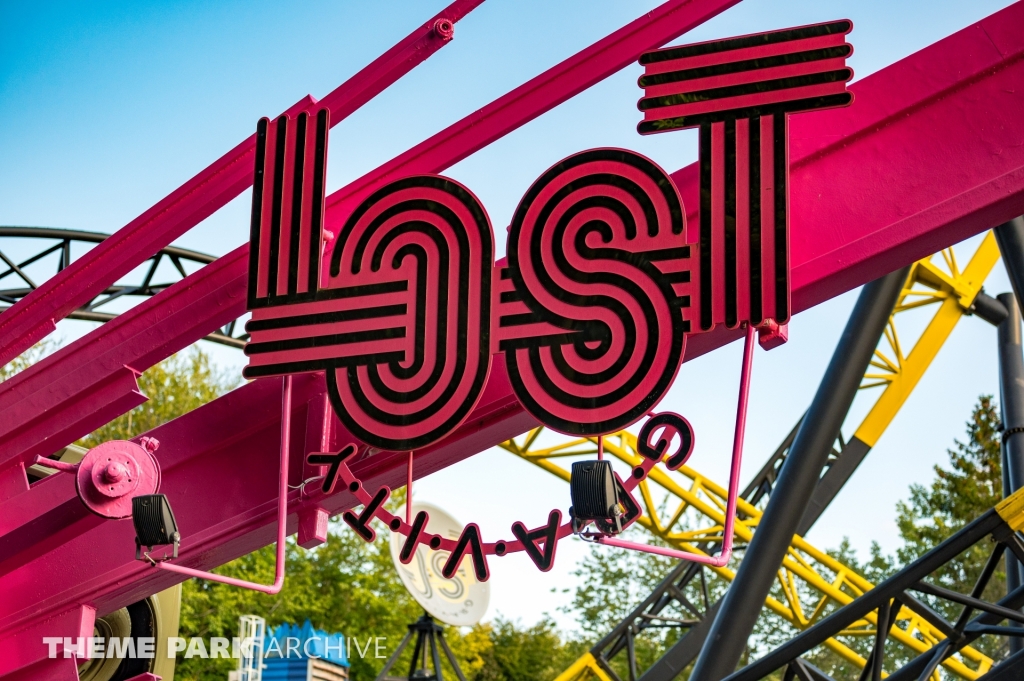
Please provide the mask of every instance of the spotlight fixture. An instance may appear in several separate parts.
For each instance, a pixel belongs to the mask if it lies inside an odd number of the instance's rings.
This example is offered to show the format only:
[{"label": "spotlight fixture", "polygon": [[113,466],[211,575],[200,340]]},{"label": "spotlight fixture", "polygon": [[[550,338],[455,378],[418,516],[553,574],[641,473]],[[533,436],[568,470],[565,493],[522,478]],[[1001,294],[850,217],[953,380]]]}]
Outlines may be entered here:
[{"label": "spotlight fixture", "polygon": [[615,535],[622,531],[622,512],[615,478],[609,461],[599,460],[592,460],[572,463],[570,486],[572,506],[569,511],[574,531],[579,532],[587,521],[595,521]]},{"label": "spotlight fixture", "polygon": [[173,558],[177,558],[180,538],[173,512],[166,495],[162,494],[139,495],[132,499],[132,518],[136,533],[136,560],[142,559],[142,547],[146,546],[151,552],[153,547],[173,544]]}]

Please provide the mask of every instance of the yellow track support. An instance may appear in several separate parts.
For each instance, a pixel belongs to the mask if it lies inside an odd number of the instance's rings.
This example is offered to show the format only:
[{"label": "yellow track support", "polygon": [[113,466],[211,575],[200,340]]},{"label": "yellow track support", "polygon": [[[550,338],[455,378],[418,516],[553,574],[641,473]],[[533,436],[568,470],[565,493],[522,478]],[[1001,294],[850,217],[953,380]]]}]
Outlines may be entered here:
[{"label": "yellow track support", "polygon": [[[959,320],[970,307],[1000,255],[993,234],[989,232],[963,272],[959,268],[952,248],[941,252],[948,273],[928,258],[914,264],[885,331],[885,352],[880,346],[860,388],[885,387],[854,436],[873,447],[937,354]],[[656,467],[638,489],[645,512],[637,523],[672,547],[697,552],[699,544],[722,541],[727,491],[686,465],[674,473]],[[778,574],[783,600],[769,597],[765,606],[801,630],[807,628],[838,607],[842,607],[875,586],[851,569],[798,536],[794,536]],[[517,441],[509,440],[501,447],[567,481],[571,473],[554,460],[596,455],[596,441],[578,438],[552,447],[537,447],[542,428],[536,428]],[[888,636],[920,655],[945,638],[942,633],[907,608],[900,609],[896,625]],[[896,328],[897,316],[904,312],[937,303],[939,308],[909,353],[904,354]],[[994,661],[974,648],[967,647],[943,663],[948,672],[965,679],[975,680],[989,670]],[[872,613],[823,645],[862,669],[867,661],[839,639],[875,635],[876,615]],[[634,434],[623,431],[604,438],[604,451],[632,467],[640,463]],[[557,681],[582,681],[595,677],[604,681],[609,677],[589,651],[558,677]],[[738,544],[749,544],[762,512],[741,499],[734,535]],[[660,508],[649,487],[654,482],[671,501]],[[710,568],[731,582],[736,572],[730,567]],[[711,520],[712,526],[691,530],[697,520]],[[663,512],[674,500],[678,501],[671,513]]]},{"label": "yellow track support", "polygon": [[[933,262],[934,257],[921,260],[913,265],[886,328],[884,341],[876,351],[869,370],[865,375],[861,388],[886,387],[853,436],[873,447],[915,387],[963,315],[970,307],[980,291],[983,283],[999,259],[999,253],[994,234],[990,231],[985,237],[965,269],[960,271],[952,248],[940,252],[948,273]],[[897,330],[897,317],[907,311],[934,304],[939,305],[931,320],[909,353],[904,355]]]},{"label": "yellow track support", "polygon": [[[637,488],[644,513],[637,523],[668,544],[679,549],[698,553],[701,543],[722,542],[727,494],[726,490],[688,466],[684,466],[673,474],[658,466]],[[765,605],[799,629],[806,629],[837,608],[847,604],[875,586],[851,568],[834,559],[799,536],[794,536],[778,575],[785,601],[769,597]],[[596,455],[596,442],[588,438],[575,439],[552,447],[534,447],[543,429],[537,428],[526,434],[521,444],[513,440],[503,443],[503,448],[568,482],[570,471],[557,463],[557,459]],[[889,637],[920,654],[945,638],[943,634],[910,610],[902,608]],[[969,646],[943,663],[949,671],[964,679],[976,679],[990,668],[994,661]],[[641,463],[642,457],[636,452],[636,435],[623,431],[604,438],[604,451],[632,468]],[[741,499],[738,508],[740,516],[734,530],[736,543],[748,544],[763,512]],[[867,661],[838,638],[830,638],[825,645],[851,663],[863,667]],[[875,612],[844,631],[844,636],[874,636]],[[558,680],[590,678],[578,675],[588,669],[600,669],[590,653],[590,663],[579,661]],[[662,495],[652,495],[651,483],[655,483],[676,502],[675,507],[663,512],[658,503]],[[714,524],[698,529],[688,529],[687,517],[709,519]],[[710,568],[730,582],[736,574],[732,567]]]},{"label": "yellow track support", "polygon": [[567,669],[555,679],[558,681],[588,681],[591,679],[598,679],[601,681],[613,681],[607,673],[600,665],[594,656],[589,651],[577,660]]}]

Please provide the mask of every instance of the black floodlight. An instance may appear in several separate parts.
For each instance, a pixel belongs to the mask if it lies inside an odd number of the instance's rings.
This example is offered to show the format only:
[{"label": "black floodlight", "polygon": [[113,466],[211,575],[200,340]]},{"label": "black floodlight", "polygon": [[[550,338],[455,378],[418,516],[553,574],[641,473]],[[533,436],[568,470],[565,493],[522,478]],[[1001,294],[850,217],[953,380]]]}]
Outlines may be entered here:
[{"label": "black floodlight", "polygon": [[180,538],[175,519],[167,497],[163,494],[138,495],[132,499],[132,518],[136,533],[136,559],[142,559],[141,548],[145,546],[151,551],[154,546],[168,545],[173,544],[173,558],[177,558]]},{"label": "black floodlight", "polygon": [[606,527],[610,526],[616,532],[621,531],[619,497],[616,483],[610,461],[593,460],[572,463],[570,487],[572,506],[569,511],[577,530],[587,521],[605,521],[600,524]]}]

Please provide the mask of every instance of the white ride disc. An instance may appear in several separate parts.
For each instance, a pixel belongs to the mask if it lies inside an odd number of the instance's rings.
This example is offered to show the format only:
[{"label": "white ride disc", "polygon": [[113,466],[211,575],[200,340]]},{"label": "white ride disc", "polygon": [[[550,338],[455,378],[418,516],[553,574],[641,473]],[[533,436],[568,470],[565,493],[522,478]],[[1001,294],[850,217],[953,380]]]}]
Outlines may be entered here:
[{"label": "white ride disc", "polygon": [[[489,601],[489,584],[477,581],[473,571],[471,559],[467,552],[454,576],[450,579],[442,577],[441,570],[449,556],[449,552],[432,550],[424,544],[420,544],[411,562],[405,566],[398,559],[406,538],[401,533],[391,533],[390,540],[391,555],[397,571],[404,585],[418,603],[434,618],[454,626],[470,626],[479,622],[486,612]],[[454,540],[459,538],[463,528],[462,524],[444,510],[430,504],[414,502],[412,518],[420,511],[426,511],[430,519],[424,531]],[[395,513],[404,520],[405,512],[404,507]]]}]

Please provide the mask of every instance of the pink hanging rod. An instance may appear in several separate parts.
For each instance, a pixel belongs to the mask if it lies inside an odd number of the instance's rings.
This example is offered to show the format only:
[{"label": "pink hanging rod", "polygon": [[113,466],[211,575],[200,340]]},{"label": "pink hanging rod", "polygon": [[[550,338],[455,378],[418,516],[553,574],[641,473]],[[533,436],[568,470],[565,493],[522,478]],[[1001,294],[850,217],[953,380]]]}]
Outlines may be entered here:
[{"label": "pink hanging rod", "polygon": [[715,567],[724,567],[731,558],[733,543],[733,534],[738,498],[740,473],[749,396],[750,379],[756,330],[755,326],[747,324],[746,332],[732,456],[732,463],[729,487],[722,549],[718,556],[712,556],[625,540],[600,534],[589,534],[596,542],[606,545],[687,560]]},{"label": "pink hanging rod", "polygon": [[185,575],[270,594],[277,594],[282,590],[285,576],[286,556],[286,526],[288,495],[287,478],[288,474],[291,409],[292,375],[283,377],[279,483],[278,500],[278,527],[276,551],[275,581],[270,585],[264,585],[180,566],[164,561],[154,563],[157,568]]}]

